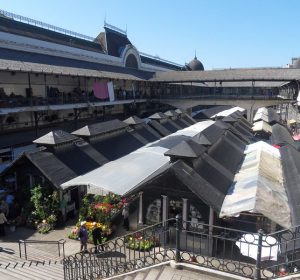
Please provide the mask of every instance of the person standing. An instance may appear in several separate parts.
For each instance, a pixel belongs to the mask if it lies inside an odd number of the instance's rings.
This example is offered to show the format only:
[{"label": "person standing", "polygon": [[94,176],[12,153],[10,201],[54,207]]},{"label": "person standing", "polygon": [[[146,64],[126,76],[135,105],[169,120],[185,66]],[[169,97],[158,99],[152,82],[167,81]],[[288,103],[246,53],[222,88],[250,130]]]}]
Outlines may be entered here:
[{"label": "person standing", "polygon": [[128,232],[129,230],[129,207],[128,203],[124,203],[123,210],[122,209],[123,222],[123,226]]},{"label": "person standing", "polygon": [[94,229],[93,227],[92,234],[93,242],[95,246],[95,253],[99,252],[98,251],[98,249],[97,245],[100,245],[103,252],[104,250],[104,246],[103,248],[102,241],[103,233],[101,227],[97,227],[96,222],[93,223]]},{"label": "person standing", "polygon": [[86,227],[86,223],[87,222],[83,221],[81,222],[81,226],[78,233],[78,237],[80,241],[80,250],[81,252],[86,251],[87,251],[88,232],[87,231]]},{"label": "person standing", "polygon": [[7,223],[7,219],[5,215],[0,208],[0,236],[5,236],[5,223]]}]

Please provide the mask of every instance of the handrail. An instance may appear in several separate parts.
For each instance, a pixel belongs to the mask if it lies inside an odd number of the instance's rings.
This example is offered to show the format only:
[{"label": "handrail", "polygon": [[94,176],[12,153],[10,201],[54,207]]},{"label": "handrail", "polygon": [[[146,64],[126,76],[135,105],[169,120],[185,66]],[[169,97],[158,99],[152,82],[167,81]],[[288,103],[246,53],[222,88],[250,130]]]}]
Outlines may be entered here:
[{"label": "handrail", "polygon": [[57,241],[37,240],[20,240],[18,241],[19,247],[19,254],[21,259],[22,257],[21,243],[22,244],[24,244],[24,250],[25,258],[27,261],[27,244],[55,244],[58,246],[58,250],[59,258],[61,255],[61,246],[62,244],[63,257],[65,257],[65,250],[64,246],[66,242],[66,240],[65,239],[61,239]]}]

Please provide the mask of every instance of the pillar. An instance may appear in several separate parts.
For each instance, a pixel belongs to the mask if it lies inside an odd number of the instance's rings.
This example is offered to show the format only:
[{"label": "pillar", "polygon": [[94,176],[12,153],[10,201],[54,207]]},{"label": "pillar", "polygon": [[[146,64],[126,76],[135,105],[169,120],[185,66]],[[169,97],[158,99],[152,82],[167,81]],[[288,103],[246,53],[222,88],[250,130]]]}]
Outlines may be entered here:
[{"label": "pillar", "polygon": [[[168,221],[167,223],[168,218],[169,208],[169,201],[168,196],[164,195],[162,195],[162,224],[164,228],[168,227]],[[163,242],[163,246],[167,245],[169,240],[169,235],[167,231],[165,230],[164,229],[162,244]],[[165,252],[167,251],[165,250],[164,250]]]},{"label": "pillar", "polygon": [[213,240],[212,236],[213,232],[214,218],[214,211],[212,207],[210,207],[209,214],[209,241],[208,245],[209,249],[209,255],[212,256],[213,246]]},{"label": "pillar", "polygon": [[169,206],[168,196],[164,195],[162,195],[162,222],[164,223],[168,220]]},{"label": "pillar", "polygon": [[143,192],[140,192],[139,195],[139,206],[138,221],[138,225],[143,225]]},{"label": "pillar", "polygon": [[253,112],[252,107],[248,107],[250,108],[247,108],[247,119],[251,124],[253,120]]},{"label": "pillar", "polygon": [[183,228],[184,229],[188,228],[187,227],[188,215],[188,199],[184,198],[182,198],[183,202],[182,214]]}]

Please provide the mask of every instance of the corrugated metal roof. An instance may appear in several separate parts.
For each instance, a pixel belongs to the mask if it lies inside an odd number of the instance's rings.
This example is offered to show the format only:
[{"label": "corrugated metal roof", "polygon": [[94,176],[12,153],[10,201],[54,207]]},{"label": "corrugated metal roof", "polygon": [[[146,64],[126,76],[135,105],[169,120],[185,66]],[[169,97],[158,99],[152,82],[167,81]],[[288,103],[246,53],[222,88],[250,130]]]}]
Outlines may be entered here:
[{"label": "corrugated metal roof", "polygon": [[233,82],[240,81],[287,81],[298,80],[300,77],[300,69],[284,68],[265,68],[261,69],[229,69],[221,70],[199,71],[179,71],[157,72],[154,75],[149,81],[164,82],[204,82],[227,81]]}]

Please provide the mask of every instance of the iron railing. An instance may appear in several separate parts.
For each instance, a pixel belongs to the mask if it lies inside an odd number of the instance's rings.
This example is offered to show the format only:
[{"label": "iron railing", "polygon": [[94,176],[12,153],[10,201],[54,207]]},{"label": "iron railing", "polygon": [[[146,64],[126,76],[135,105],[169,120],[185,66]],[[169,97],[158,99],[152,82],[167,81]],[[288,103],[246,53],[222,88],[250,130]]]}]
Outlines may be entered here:
[{"label": "iron railing", "polygon": [[51,241],[33,240],[20,240],[18,241],[19,247],[19,255],[21,259],[22,257],[22,244],[24,248],[24,255],[26,260],[28,259],[28,255],[27,253],[28,249],[27,244],[37,244],[41,245],[44,244],[52,245],[56,245],[58,250],[58,256],[61,257],[61,249],[62,251],[62,256],[65,257],[65,248],[64,246],[66,241],[63,239],[61,239],[57,241]]},{"label": "iron railing", "polygon": [[63,259],[65,280],[82,279],[98,279],[110,277],[171,260],[188,263],[212,269],[253,279],[272,279],[297,273],[300,267],[300,231],[300,227],[265,235],[261,230],[255,233],[187,221],[182,222],[178,216],[176,220],[172,219],[140,230],[125,236],[119,237],[104,244],[85,252],[76,254]]}]

